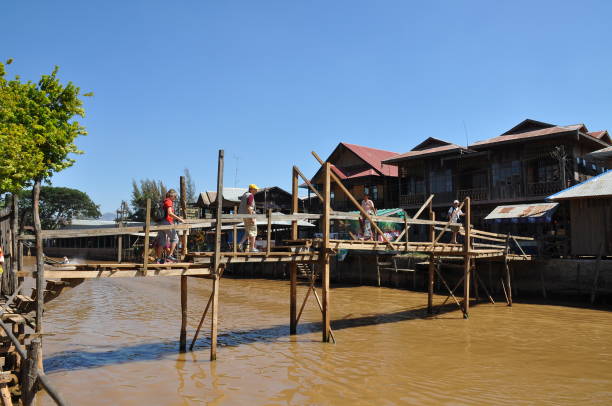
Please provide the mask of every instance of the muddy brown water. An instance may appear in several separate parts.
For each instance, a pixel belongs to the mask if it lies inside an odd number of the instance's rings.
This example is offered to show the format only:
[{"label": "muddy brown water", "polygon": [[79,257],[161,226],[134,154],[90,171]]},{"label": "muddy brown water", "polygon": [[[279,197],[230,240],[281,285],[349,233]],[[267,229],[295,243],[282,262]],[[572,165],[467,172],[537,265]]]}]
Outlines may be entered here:
[{"label": "muddy brown water", "polygon": [[[49,334],[44,343],[46,373],[71,405],[490,405],[612,405],[612,313],[608,311],[548,305],[515,304],[511,309],[502,304],[481,304],[472,307],[470,320],[464,320],[456,309],[429,319],[424,318],[425,293],[374,287],[336,287],[331,290],[332,321],[338,344],[321,344],[320,315],[314,301],[309,302],[296,336],[288,335],[288,281],[225,278],[221,281],[218,361],[209,362],[208,324],[194,352],[178,354],[180,315],[179,277],[89,280],[47,305],[44,330]],[[189,334],[191,338],[209,294],[211,281],[189,278]],[[37,405],[54,404],[45,394],[38,395]],[[305,286],[299,286],[299,298],[305,293]]]}]

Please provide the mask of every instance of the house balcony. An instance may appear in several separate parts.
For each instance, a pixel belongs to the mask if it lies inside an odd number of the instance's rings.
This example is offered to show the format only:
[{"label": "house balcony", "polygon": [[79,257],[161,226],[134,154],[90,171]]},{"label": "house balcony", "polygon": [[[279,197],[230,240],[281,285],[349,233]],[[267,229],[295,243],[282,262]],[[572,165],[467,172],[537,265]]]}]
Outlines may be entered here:
[{"label": "house balcony", "polygon": [[400,195],[399,199],[400,207],[405,208],[411,206],[417,205],[421,205],[425,202],[429,195],[422,193],[415,193],[417,194]]},{"label": "house balcony", "polygon": [[490,194],[488,188],[472,188],[468,189],[459,189],[457,192],[457,200],[462,201],[465,197],[469,197],[473,201],[481,201],[490,199]]},{"label": "house balcony", "polygon": [[547,196],[555,193],[561,190],[560,181],[554,181],[550,182],[543,182],[527,183],[526,188],[526,196]]}]

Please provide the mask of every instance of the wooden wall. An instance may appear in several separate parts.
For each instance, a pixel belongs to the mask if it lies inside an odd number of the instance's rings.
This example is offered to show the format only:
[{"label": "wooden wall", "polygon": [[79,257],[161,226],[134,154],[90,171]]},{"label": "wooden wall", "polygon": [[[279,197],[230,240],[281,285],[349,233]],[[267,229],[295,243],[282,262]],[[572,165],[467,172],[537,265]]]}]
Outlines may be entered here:
[{"label": "wooden wall", "polygon": [[572,255],[594,256],[598,254],[602,241],[604,245],[603,256],[612,256],[612,198],[601,198],[599,199],[578,199],[570,201],[571,209],[571,249]]}]

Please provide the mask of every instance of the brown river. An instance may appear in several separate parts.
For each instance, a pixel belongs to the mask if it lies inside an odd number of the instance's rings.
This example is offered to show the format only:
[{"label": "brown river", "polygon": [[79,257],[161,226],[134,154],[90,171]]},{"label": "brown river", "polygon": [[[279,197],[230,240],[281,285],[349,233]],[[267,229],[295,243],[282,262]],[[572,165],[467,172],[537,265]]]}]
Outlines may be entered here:
[{"label": "brown river", "polygon": [[[332,324],[338,344],[321,344],[320,313],[311,295],[296,337],[288,335],[288,281],[254,279],[221,279],[218,361],[209,362],[208,321],[194,353],[178,354],[180,315],[179,277],[154,278],[89,280],[47,305],[44,331],[54,334],[46,337],[44,344],[46,373],[71,405],[484,405],[612,405],[612,312],[572,307],[515,303],[511,309],[502,303],[473,305],[470,320],[464,320],[456,308],[430,319],[424,318],[425,293],[374,287],[331,287]],[[210,280],[189,279],[189,341],[210,293]],[[38,395],[37,405],[54,404],[45,394]],[[300,285],[300,299],[307,289]]]}]

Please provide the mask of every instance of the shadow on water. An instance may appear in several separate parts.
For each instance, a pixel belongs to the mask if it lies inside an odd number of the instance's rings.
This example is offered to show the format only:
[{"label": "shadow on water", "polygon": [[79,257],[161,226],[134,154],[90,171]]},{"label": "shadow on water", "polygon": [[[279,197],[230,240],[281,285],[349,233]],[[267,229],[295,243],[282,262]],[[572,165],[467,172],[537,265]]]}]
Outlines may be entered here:
[{"label": "shadow on water", "polygon": [[[128,363],[160,360],[171,355],[176,355],[179,344],[178,339],[173,341],[155,342],[127,346],[107,351],[88,351],[80,350],[59,352],[44,360],[44,368],[46,373],[81,370]],[[265,328],[246,330],[241,330],[219,333],[218,338],[218,345],[222,347],[229,347],[255,343],[270,343],[277,342],[281,338],[290,336],[288,325],[278,325]],[[332,329],[336,331],[351,328],[392,323],[408,320],[428,318],[427,309],[422,307],[395,312],[340,319],[332,321]],[[297,335],[308,334],[321,330],[321,322],[299,323]],[[453,303],[433,310],[439,310],[434,316],[457,311],[457,305]],[[201,348],[204,342],[207,348],[210,343],[209,338],[201,338],[196,346]]]}]

